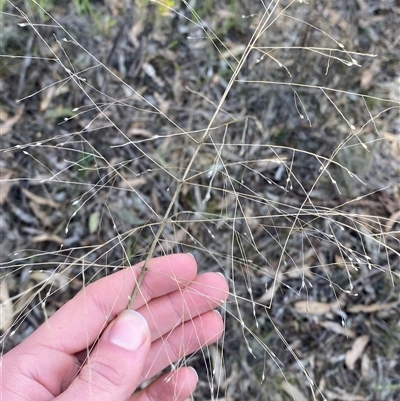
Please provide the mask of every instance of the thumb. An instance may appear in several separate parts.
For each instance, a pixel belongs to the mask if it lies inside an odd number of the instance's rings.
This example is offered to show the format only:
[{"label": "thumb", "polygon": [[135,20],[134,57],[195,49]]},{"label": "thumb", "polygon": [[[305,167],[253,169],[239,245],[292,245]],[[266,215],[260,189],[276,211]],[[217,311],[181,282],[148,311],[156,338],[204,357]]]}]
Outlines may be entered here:
[{"label": "thumb", "polygon": [[104,401],[124,401],[128,399],[137,387],[150,348],[151,338],[148,324],[144,317],[134,310],[124,310],[106,329],[100,339],[98,344],[90,354],[86,363],[82,368],[79,374],[64,393],[55,399],[61,401],[89,400]]}]

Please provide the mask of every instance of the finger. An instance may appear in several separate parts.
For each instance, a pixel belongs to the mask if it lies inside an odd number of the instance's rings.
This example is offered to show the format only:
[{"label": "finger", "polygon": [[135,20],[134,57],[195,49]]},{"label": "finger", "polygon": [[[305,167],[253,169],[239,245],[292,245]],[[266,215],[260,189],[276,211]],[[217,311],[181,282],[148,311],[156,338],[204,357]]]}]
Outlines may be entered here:
[{"label": "finger", "polygon": [[[185,288],[152,300],[137,310],[141,315],[145,317],[150,327],[151,337],[152,342],[171,332],[185,322],[189,322],[196,317],[205,313],[219,306],[225,301],[229,294],[227,282],[222,276],[215,273],[205,273],[196,277],[195,280]],[[165,366],[176,361],[171,359],[162,362],[155,366]],[[84,351],[78,357],[82,363],[86,357],[87,353]]]},{"label": "finger", "polygon": [[[53,349],[60,350],[68,354],[74,354],[91,346],[110,321],[128,306],[128,298],[135,287],[142,263],[99,280],[84,289],[58,311],[28,339],[26,345],[31,349],[35,349],[37,344],[49,346]],[[154,297],[158,297],[186,286],[188,282],[195,278],[197,270],[196,262],[191,255],[177,254],[153,259],[149,262],[148,269],[141,286],[141,290],[134,305],[136,309]]]},{"label": "finger", "polygon": [[148,386],[143,390],[131,397],[128,401],[183,401],[189,398],[195,389],[198,379],[196,371],[192,368],[180,368],[175,372],[163,375]]},{"label": "finger", "polygon": [[97,345],[91,354],[88,360],[66,391],[55,399],[59,401],[85,400],[108,401],[126,401],[137,387],[151,344],[149,327],[146,321],[138,312],[131,310],[125,310],[114,320],[102,335]]},{"label": "finger", "polygon": [[[152,342],[164,335],[170,332],[182,323],[192,319],[221,305],[227,299],[229,292],[228,286],[226,281],[221,275],[214,273],[205,273],[196,277],[194,281],[186,287],[152,300],[137,310],[146,318],[150,328]],[[87,354],[84,350],[78,357],[80,361],[83,361]]]},{"label": "finger", "polygon": [[152,300],[137,310],[148,320],[153,341],[169,332],[179,324],[194,318],[221,305],[228,298],[229,290],[226,280],[221,275],[213,273],[206,273],[197,276],[195,280],[186,287]]},{"label": "finger", "polygon": [[215,311],[211,311],[199,316],[180,325],[171,332],[152,343],[140,382],[141,383],[151,378],[156,374],[179,359],[198,350],[202,347],[216,342],[223,335],[224,325],[220,314]]}]

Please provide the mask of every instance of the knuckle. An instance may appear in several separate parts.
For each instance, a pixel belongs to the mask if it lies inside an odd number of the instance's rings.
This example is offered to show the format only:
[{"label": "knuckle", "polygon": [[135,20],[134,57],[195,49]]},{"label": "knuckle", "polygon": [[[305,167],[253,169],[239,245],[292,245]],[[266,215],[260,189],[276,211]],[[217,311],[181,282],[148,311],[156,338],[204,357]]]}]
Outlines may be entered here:
[{"label": "knuckle", "polygon": [[104,392],[112,392],[116,387],[120,387],[126,380],[126,376],[124,371],[118,363],[115,363],[115,360],[103,359],[98,359],[85,366],[82,370],[79,377],[82,381],[86,382],[93,390],[93,387],[97,387],[99,391]]}]

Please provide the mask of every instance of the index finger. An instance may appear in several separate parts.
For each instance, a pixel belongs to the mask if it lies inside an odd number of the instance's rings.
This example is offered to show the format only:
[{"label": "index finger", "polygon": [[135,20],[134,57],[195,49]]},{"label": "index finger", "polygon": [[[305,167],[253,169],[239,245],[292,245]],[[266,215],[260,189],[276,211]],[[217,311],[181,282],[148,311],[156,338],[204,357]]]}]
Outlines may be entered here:
[{"label": "index finger", "polygon": [[[129,298],[135,286],[142,267],[144,263],[141,263],[101,279],[85,288],[59,310],[44,324],[25,341],[27,347],[31,347],[37,344],[46,346],[66,353],[71,355],[90,347],[95,342],[109,322],[113,320],[119,313],[127,307]],[[183,288],[197,276],[197,265],[193,257],[187,254],[175,254],[156,258],[150,260],[139,292],[133,306],[135,310],[152,299]]]}]

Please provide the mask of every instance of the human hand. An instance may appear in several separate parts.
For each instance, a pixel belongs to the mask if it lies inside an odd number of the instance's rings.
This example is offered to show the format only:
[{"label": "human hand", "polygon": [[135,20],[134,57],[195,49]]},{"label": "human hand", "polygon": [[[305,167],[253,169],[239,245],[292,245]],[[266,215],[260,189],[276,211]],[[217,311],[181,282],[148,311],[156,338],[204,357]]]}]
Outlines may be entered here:
[{"label": "human hand", "polygon": [[143,390],[133,394],[138,386],[178,359],[216,341],[223,334],[223,323],[220,315],[212,310],[224,302],[229,294],[227,284],[222,276],[214,273],[205,273],[197,276],[197,264],[191,255],[177,254],[154,259],[150,261],[138,295],[134,301],[132,310],[125,309],[140,272],[140,264],[101,279],[85,288],[59,310],[22,343],[3,356],[0,366],[0,397],[2,401],[46,401],[50,400],[67,401],[89,400],[104,401],[183,401],[194,391],[197,381],[196,374],[191,368],[179,368],[175,372],[160,377]]}]

